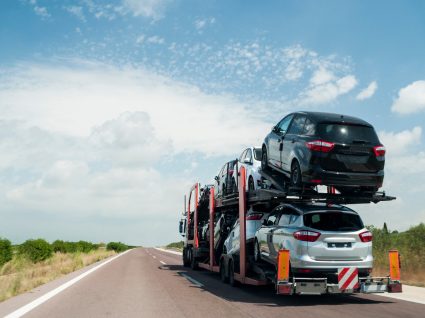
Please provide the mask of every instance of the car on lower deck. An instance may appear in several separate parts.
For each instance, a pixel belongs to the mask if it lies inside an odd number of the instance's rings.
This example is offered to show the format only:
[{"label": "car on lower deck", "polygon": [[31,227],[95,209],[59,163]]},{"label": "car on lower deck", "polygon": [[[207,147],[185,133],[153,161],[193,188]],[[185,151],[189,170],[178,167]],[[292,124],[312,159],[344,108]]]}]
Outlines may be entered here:
[{"label": "car on lower deck", "polygon": [[271,264],[276,265],[279,249],[288,249],[290,253],[290,262],[292,275],[317,274],[335,274],[340,267],[358,267],[360,275],[367,276],[373,266],[372,247],[372,234],[365,227],[359,215],[354,211],[346,207],[338,205],[329,205],[318,203],[303,204],[282,204],[277,207],[264,219],[263,224],[255,234],[254,256],[257,261],[261,260]]},{"label": "car on lower deck", "polygon": [[[248,254],[252,254],[254,245],[255,235],[257,231],[262,225],[263,221],[267,214],[263,212],[257,211],[251,209],[247,211],[246,220],[246,239],[247,247],[249,251]],[[240,248],[240,225],[239,220],[236,220],[231,230],[224,243],[224,247],[223,251],[225,254],[238,255]]]},{"label": "car on lower deck", "polygon": [[285,116],[272,130],[266,137],[262,146],[262,169],[270,168],[280,172],[288,177],[291,185],[295,187],[320,185],[333,186],[340,192],[344,194],[363,193],[374,193],[382,186],[384,177],[385,153],[385,148],[381,143],[372,125],[358,118],[337,114],[314,112],[297,112]]}]

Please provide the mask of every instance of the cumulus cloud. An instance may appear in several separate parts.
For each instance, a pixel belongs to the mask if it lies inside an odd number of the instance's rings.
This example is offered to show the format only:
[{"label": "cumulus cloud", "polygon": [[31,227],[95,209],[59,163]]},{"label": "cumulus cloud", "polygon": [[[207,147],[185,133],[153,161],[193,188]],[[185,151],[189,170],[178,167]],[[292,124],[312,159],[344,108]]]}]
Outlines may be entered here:
[{"label": "cumulus cloud", "polygon": [[419,144],[421,141],[422,127],[416,126],[410,130],[406,130],[399,132],[387,132],[383,131],[379,133],[379,137],[381,141],[385,146],[387,148],[387,152],[392,155],[396,155],[403,154],[406,150],[409,147],[416,144]]},{"label": "cumulus cloud", "polygon": [[372,81],[368,86],[359,93],[356,97],[357,100],[364,100],[372,97],[375,93],[378,87],[378,86],[376,81]]},{"label": "cumulus cloud", "polygon": [[419,112],[425,110],[425,80],[420,80],[414,82],[403,88],[399,90],[398,95],[392,106],[391,111],[401,114],[409,114]]},{"label": "cumulus cloud", "polygon": [[298,99],[297,103],[301,105],[318,105],[327,103],[331,102],[335,100],[342,95],[346,94],[352,90],[357,84],[357,80],[354,75],[349,75],[339,78],[333,78],[330,73],[324,73],[320,75],[314,74],[310,81],[311,85],[304,91],[300,95]]}]

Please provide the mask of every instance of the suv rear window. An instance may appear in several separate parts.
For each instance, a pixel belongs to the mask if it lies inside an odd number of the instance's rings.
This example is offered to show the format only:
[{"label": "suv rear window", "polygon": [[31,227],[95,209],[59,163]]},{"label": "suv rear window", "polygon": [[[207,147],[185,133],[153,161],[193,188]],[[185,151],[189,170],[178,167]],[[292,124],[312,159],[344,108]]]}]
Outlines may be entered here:
[{"label": "suv rear window", "polygon": [[356,214],[340,212],[333,212],[316,212],[305,214],[303,217],[304,225],[311,228],[324,231],[357,231],[365,227],[360,217]]},{"label": "suv rear window", "polygon": [[355,143],[376,144],[380,142],[375,131],[372,127],[365,126],[359,125],[349,125],[329,123],[325,124],[323,123],[318,125],[318,135],[324,139],[328,141],[340,143]]}]

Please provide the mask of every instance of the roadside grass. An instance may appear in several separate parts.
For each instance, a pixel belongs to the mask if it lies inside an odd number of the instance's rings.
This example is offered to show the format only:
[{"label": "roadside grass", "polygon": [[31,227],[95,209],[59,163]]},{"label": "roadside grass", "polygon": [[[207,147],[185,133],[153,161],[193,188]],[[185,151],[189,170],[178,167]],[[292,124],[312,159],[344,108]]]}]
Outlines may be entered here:
[{"label": "roadside grass", "polygon": [[184,243],[183,241],[178,241],[180,242],[174,242],[169,244],[165,246],[166,249],[175,250],[180,252],[183,251]]},{"label": "roadside grass", "polygon": [[51,258],[37,263],[32,262],[26,258],[16,254],[13,256],[12,260],[0,267],[0,302],[17,295],[31,290],[36,287],[51,281],[69,273],[116,254],[116,251],[107,250],[102,248],[86,253],[76,252],[78,253],[68,253],[64,254],[59,252],[55,253]]}]

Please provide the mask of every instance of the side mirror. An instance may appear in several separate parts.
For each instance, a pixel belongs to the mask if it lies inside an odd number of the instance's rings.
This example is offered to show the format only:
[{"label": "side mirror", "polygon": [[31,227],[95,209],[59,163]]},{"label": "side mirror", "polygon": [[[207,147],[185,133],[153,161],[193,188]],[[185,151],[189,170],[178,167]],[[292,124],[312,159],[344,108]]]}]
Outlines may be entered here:
[{"label": "side mirror", "polygon": [[183,233],[183,222],[182,219],[179,223],[179,233]]},{"label": "side mirror", "polygon": [[219,181],[219,177],[217,176],[215,176],[214,179],[218,182]]}]

